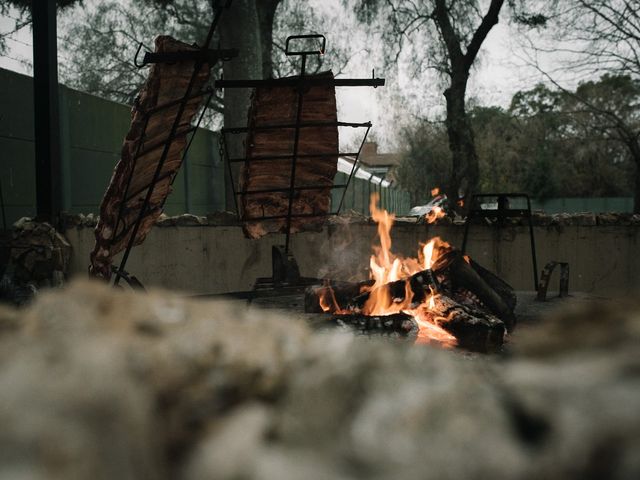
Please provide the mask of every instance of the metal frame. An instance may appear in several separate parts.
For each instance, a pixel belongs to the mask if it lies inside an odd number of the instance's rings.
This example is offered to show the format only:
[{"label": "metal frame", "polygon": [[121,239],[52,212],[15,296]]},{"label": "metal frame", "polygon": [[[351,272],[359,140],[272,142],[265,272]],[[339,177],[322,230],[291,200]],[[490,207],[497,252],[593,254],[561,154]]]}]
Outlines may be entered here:
[{"label": "metal frame", "polygon": [[134,64],[139,70],[150,64],[159,63],[174,63],[179,61],[192,60],[197,62],[208,63],[212,65],[221,60],[226,61],[238,55],[238,49],[225,49],[221,50],[215,49],[204,49],[187,51],[167,52],[145,52],[142,63],[138,63],[138,57],[140,52],[144,45],[140,43],[134,58]]},{"label": "metal frame", "polygon": [[569,279],[569,274],[570,270],[568,262],[549,261],[544,267],[542,272],[536,300],[545,302],[551,276],[556,266],[560,265],[559,298],[568,297]]},{"label": "metal frame", "polygon": [[[537,262],[532,219],[531,204],[530,198],[527,194],[519,193],[488,193],[486,194],[477,194],[472,196],[470,206],[465,223],[464,235],[461,249],[462,253],[465,253],[468,237],[470,223],[475,218],[488,218],[497,219],[496,227],[500,228],[504,226],[504,220],[507,218],[527,218],[528,222],[530,237],[531,253],[533,269],[534,289],[538,292],[538,283]],[[495,210],[486,210],[481,208],[478,200],[485,198],[497,198],[499,207]],[[508,203],[509,198],[522,198],[526,199],[527,205],[526,209],[510,209]]]},{"label": "metal frame", "polygon": [[[307,56],[312,55],[323,55],[326,47],[326,39],[323,35],[311,34],[309,35],[296,35],[287,37],[285,44],[285,55],[290,56],[301,56],[301,67],[299,76],[294,78],[259,80],[219,80],[215,82],[215,88],[246,88],[292,86],[297,89],[296,123],[281,125],[263,125],[253,128],[254,131],[267,130],[284,130],[289,129],[294,131],[294,139],[292,153],[288,155],[265,156],[256,158],[229,158],[227,146],[227,135],[249,133],[249,127],[221,129],[223,152],[228,171],[238,218],[242,221],[250,221],[286,219],[284,254],[289,253],[292,218],[324,217],[338,215],[343,204],[345,195],[357,166],[362,148],[372,126],[371,122],[358,123],[348,122],[302,122],[302,110],[305,92],[312,86],[327,85],[336,87],[345,86],[371,86],[375,88],[384,85],[385,81],[379,78],[363,79],[345,79],[315,78],[306,76]],[[333,127],[367,128],[357,152],[331,152],[312,154],[298,154],[300,130],[304,128]],[[278,188],[255,190],[237,190],[231,164],[243,162],[247,166],[251,161],[284,160],[291,161],[290,183],[288,188]],[[314,185],[296,186],[296,172],[298,158],[312,158],[324,156],[349,156],[355,159],[346,184],[334,185]],[[333,212],[313,214],[294,214],[292,210],[295,192],[305,190],[332,190],[343,189],[342,195],[337,209]],[[248,217],[240,210],[238,197],[272,192],[288,192],[287,214],[279,215]],[[297,39],[317,39],[323,42],[318,50],[290,50],[290,42]]]},{"label": "metal frame", "polygon": [[[173,142],[178,135],[191,135],[181,159],[182,164],[186,159],[187,153],[206,110],[214,94],[214,90],[209,88],[193,93],[194,85],[202,66],[206,63],[213,64],[220,60],[225,61],[237,56],[238,52],[232,49],[222,50],[213,50],[209,49],[215,29],[219,23],[223,10],[230,7],[232,0],[227,0],[223,2],[211,2],[215,13],[205,41],[200,49],[162,54],[146,52],[142,64],[138,63],[137,58],[144,44],[139,45],[134,61],[137,67],[141,68],[149,64],[161,62],[173,62],[187,60],[194,60],[193,71],[186,90],[182,98],[159,105],[144,112],[144,127],[138,142],[133,160],[133,167],[129,176],[117,218],[111,245],[117,240],[130,235],[129,240],[123,254],[119,267],[114,267],[115,276],[113,285],[118,285],[120,279],[127,276],[125,267],[134,244],[141,224],[145,217],[151,214],[148,210],[153,192],[158,182],[166,178],[160,175]],[[131,196],[129,190],[136,168],[138,158],[152,150],[164,148],[150,184],[140,191],[135,193],[136,196],[146,189],[146,194],[138,216],[133,224],[123,226],[120,235],[116,236],[123,221],[124,209],[127,201]],[[162,112],[174,106],[178,106],[177,112],[169,134],[163,141],[145,148],[145,137],[150,118],[157,113]],[[206,96],[207,98],[196,125],[184,130],[178,131],[187,103],[191,100]],[[163,209],[166,197],[161,206]],[[174,175],[171,184],[176,179]]]}]

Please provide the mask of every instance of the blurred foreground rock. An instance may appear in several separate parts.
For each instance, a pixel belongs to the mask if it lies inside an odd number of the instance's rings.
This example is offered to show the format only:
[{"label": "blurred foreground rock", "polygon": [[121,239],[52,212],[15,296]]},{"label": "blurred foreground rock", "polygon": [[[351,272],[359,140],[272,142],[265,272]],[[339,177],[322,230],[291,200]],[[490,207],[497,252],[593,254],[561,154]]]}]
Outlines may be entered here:
[{"label": "blurred foreground rock", "polygon": [[336,479],[601,478],[622,479],[640,478],[640,357],[638,353],[640,310],[586,310],[550,320],[513,341],[514,353],[508,357],[466,356],[458,352],[364,340],[344,333],[317,333],[295,320],[226,303],[188,301],[160,291],[145,295],[117,292],[102,285],[74,284],[63,292],[43,293],[31,307],[20,311],[0,308],[0,479],[280,479]]}]

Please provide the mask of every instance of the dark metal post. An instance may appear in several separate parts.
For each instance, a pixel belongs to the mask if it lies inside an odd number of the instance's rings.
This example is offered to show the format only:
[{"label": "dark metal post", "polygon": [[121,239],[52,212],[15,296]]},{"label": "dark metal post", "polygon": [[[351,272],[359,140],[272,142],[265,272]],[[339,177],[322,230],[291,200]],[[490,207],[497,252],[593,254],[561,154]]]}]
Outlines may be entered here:
[{"label": "dark metal post", "polygon": [[0,204],[3,222],[2,220],[2,226],[5,231],[7,229],[6,216],[4,200],[1,181],[0,182]]},{"label": "dark metal post", "polygon": [[537,261],[535,245],[535,241],[533,227],[532,215],[530,198],[527,195],[526,199],[527,203],[528,215],[528,223],[529,227],[530,239],[532,258],[533,272],[534,284],[534,288],[537,292],[539,285],[538,281],[537,266]]},{"label": "dark metal post", "polygon": [[36,194],[37,216],[55,226],[57,225],[62,205],[62,187],[60,149],[59,105],[58,94],[56,15],[56,0],[40,0],[32,3],[33,35],[34,93],[34,114]]},{"label": "dark metal post", "polygon": [[[291,227],[291,218],[293,207],[295,188],[295,181],[296,167],[299,143],[300,130],[300,126],[302,119],[302,115],[304,92],[304,85],[301,83],[298,87],[296,122],[296,126],[294,134],[294,141],[291,168],[291,176],[288,203],[288,207],[285,244],[285,253],[288,254],[289,250]],[[307,55],[302,53],[302,61],[300,79],[303,79],[305,75]]]}]

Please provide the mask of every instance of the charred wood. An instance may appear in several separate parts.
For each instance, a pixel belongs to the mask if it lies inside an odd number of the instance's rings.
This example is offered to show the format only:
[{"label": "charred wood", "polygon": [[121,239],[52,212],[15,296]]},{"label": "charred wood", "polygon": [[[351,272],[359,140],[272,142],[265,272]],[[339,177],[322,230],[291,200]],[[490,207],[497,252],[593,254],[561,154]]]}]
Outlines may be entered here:
[{"label": "charred wood", "polygon": [[472,351],[485,352],[493,352],[499,350],[503,343],[506,330],[505,324],[497,317],[481,309],[461,304],[444,295],[437,295],[434,299],[434,307],[427,315],[432,316],[432,322],[453,335],[456,339],[459,347]]},{"label": "charred wood", "polygon": [[353,328],[364,333],[390,333],[394,332],[403,335],[408,335],[417,331],[417,324],[411,315],[403,313],[395,313],[397,314],[372,316],[357,314],[334,314],[330,319],[339,325]]},{"label": "charred wood", "polygon": [[513,288],[497,276],[474,261],[470,259],[470,265],[491,288],[497,293],[512,312],[515,311],[517,301],[517,297]]},{"label": "charred wood", "polygon": [[[390,297],[399,301],[403,301],[406,295],[406,291],[407,280],[413,294],[412,303],[418,304],[424,301],[432,289],[435,293],[439,288],[439,283],[436,276],[432,270],[424,270],[416,273],[407,279],[404,279],[388,283],[378,288],[389,290]],[[362,293],[353,299],[347,305],[348,308],[362,308],[371,295],[372,290],[362,292]]]},{"label": "charred wood", "polygon": [[497,277],[478,265],[467,262],[459,251],[452,251],[447,254],[449,261],[444,270],[437,273],[450,280],[452,291],[461,288],[474,294],[487,309],[503,321],[509,331],[513,330],[516,320],[514,311],[515,305],[515,295],[511,287]]},{"label": "charred wood", "polygon": [[357,283],[336,281],[327,281],[326,285],[315,285],[307,288],[305,292],[305,313],[321,313],[325,311],[321,305],[321,298],[327,298],[331,299],[332,294],[336,304],[341,307],[344,306],[346,307],[354,303],[354,298],[358,297],[363,287],[372,285],[372,281],[362,282]]}]

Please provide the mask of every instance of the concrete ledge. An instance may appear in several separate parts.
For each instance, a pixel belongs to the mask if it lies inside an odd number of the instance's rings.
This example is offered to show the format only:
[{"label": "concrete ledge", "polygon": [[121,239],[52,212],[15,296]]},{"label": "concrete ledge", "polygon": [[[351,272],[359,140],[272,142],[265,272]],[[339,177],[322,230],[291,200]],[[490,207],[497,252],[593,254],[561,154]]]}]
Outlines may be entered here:
[{"label": "concrete ledge", "polygon": [[[190,224],[175,224],[153,229],[142,246],[134,248],[127,269],[147,285],[195,293],[220,293],[250,289],[256,278],[271,275],[271,246],[283,243],[285,235],[270,235],[258,240],[245,239],[240,226],[203,224],[189,219]],[[571,265],[570,290],[613,296],[630,294],[640,289],[639,224],[634,216],[628,215],[625,224],[606,224],[598,221],[594,224],[552,223],[534,228],[539,271],[550,260],[567,261]],[[326,227],[319,232],[292,235],[292,249],[303,275],[347,279],[365,279],[372,244],[376,236],[375,224],[347,217]],[[498,274],[518,290],[532,290],[534,286],[528,228],[523,226],[509,226],[499,230],[492,226],[479,225],[471,227],[467,251],[478,262]],[[464,228],[460,225],[426,225],[399,221],[394,227],[392,234],[394,252],[406,256],[415,256],[420,245],[436,235],[456,246],[461,246]],[[65,234],[73,248],[70,270],[73,275],[84,275],[87,271],[89,255],[94,243],[93,230],[83,222],[68,229]],[[551,297],[557,288],[557,281],[554,276],[549,292]]]}]

